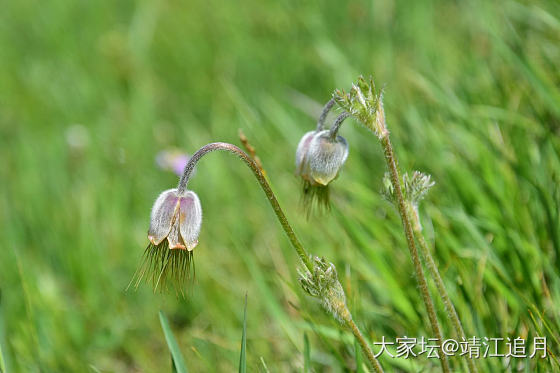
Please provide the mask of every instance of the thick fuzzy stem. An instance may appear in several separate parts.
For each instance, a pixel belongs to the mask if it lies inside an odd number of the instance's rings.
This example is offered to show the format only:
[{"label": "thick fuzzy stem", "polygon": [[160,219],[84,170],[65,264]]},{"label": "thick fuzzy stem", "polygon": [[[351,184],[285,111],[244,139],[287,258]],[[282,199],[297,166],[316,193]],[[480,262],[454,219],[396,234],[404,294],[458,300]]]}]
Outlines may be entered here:
[{"label": "thick fuzzy stem", "polygon": [[[384,151],[386,161],[388,166],[395,195],[397,199],[397,205],[401,218],[407,242],[409,248],[421,294],[426,307],[433,332],[441,344],[443,342],[442,335],[439,323],[437,319],[435,308],[429,292],[427,282],[416,246],[411,222],[407,212],[406,206],[401,187],[400,180],[400,176],[397,163],[389,136],[389,132],[385,129],[380,138]],[[440,348],[440,361],[444,372],[450,372],[450,367],[447,357]]]},{"label": "thick fuzzy stem", "polygon": [[351,330],[361,347],[363,351],[371,365],[377,373],[383,373],[383,370],[381,366],[367,342],[359,329],[353,320],[351,314],[348,312],[344,320],[346,324]]},{"label": "thick fuzzy stem", "polygon": [[188,182],[195,166],[202,157],[208,153],[215,151],[226,151],[236,155],[252,170],[274,211],[290,242],[296,251],[300,259],[309,270],[313,272],[313,266],[309,257],[293,230],[287,219],[276,198],[274,193],[260,169],[253,160],[242,150],[236,146],[228,143],[218,142],[205,145],[194,153],[185,167],[177,188],[179,194],[183,193],[187,188]]},{"label": "thick fuzzy stem", "polygon": [[[416,208],[409,201],[407,205],[412,222],[414,232],[429,271],[436,285],[436,287],[443,302],[447,313],[453,327],[458,338],[466,341],[466,336],[455,308],[448,294],[434,259],[423,235],[418,213]],[[473,359],[467,357],[467,361],[469,372],[474,373],[478,372]]]}]

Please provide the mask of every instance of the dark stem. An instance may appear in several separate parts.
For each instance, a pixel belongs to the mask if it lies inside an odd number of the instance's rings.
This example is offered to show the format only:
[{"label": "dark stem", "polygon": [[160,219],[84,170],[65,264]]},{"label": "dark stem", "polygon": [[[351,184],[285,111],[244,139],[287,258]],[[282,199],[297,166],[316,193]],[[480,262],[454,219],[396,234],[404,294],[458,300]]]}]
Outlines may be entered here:
[{"label": "dark stem", "polygon": [[319,118],[317,124],[316,131],[321,131],[324,127],[324,123],[329,112],[336,102],[334,98],[331,98],[325,105]]},{"label": "dark stem", "polygon": [[350,114],[346,112],[345,112],[338,116],[333,124],[330,129],[329,134],[330,139],[334,141],[335,140],[341,125],[344,121],[344,120],[350,116]]},{"label": "dark stem", "polygon": [[245,152],[236,146],[228,143],[218,142],[208,144],[199,149],[190,159],[185,167],[177,188],[179,195],[183,194],[187,189],[188,182],[195,166],[202,157],[208,153],[215,151],[226,151],[237,155],[250,168],[257,179],[262,189],[266,195],[280,223],[292,245],[300,258],[309,271],[313,274],[313,266],[309,256],[294,232],[278,202],[273,191],[261,171],[252,158],[248,156]]}]

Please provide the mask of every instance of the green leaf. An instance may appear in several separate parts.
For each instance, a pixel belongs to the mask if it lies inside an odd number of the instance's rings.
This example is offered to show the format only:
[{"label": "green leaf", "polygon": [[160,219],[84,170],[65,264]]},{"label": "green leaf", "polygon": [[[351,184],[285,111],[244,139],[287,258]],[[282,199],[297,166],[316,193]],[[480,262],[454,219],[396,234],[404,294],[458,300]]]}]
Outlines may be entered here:
[{"label": "green leaf", "polygon": [[245,373],[246,371],[246,323],[247,301],[247,295],[246,293],[245,298],[244,314],[243,323],[243,327],[241,345],[240,361],[239,366],[239,373]]},{"label": "green leaf", "polygon": [[170,327],[167,319],[161,310],[159,313],[160,321],[169,349],[171,353],[172,361],[173,371],[179,373],[189,373],[187,368],[183,357],[180,351],[179,347]]}]

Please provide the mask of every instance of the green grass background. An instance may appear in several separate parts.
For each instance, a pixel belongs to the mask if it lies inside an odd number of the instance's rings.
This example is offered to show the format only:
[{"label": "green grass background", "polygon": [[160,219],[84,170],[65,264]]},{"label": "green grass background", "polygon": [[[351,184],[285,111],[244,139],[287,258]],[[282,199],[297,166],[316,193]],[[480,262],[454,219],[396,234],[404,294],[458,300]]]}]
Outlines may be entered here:
[{"label": "green grass background", "polygon": [[[312,369],[326,372],[355,371],[354,339],[326,315],[316,301],[304,295],[296,283],[296,257],[248,168],[227,154],[211,154],[200,163],[190,187],[198,193],[205,213],[199,247],[195,249],[196,281],[186,301],[171,294],[154,294],[148,285],[124,292],[145,249],[150,207],[160,191],[176,186],[176,176],[155,167],[156,152],[176,146],[191,153],[206,143],[219,140],[239,144],[237,133],[240,127],[257,150],[280,201],[307,249],[336,263],[352,312],[371,342],[399,336],[430,337],[429,324],[417,289],[398,214],[378,195],[385,167],[380,147],[372,135],[349,120],[341,130],[350,145],[350,156],[332,190],[332,213],[306,219],[300,205],[299,184],[293,173],[294,150],[300,137],[314,127],[320,108],[335,88],[348,88],[359,74],[372,74],[379,86],[386,85],[386,114],[402,169],[429,172],[437,183],[421,207],[425,229],[447,286],[469,336],[548,338],[549,359],[481,359],[480,371],[558,372],[560,299],[560,4],[556,1],[411,1],[179,0],[162,1],[4,1],[0,17],[0,347],[7,372],[170,372],[170,358],[157,313],[162,309],[169,319],[190,371],[234,371],[238,367],[245,292],[248,296],[247,323],[247,370],[263,371],[263,360],[272,372],[303,370],[304,331],[308,334]],[[435,360],[382,358],[387,371],[429,372],[439,368]],[[68,129],[77,124],[87,128],[88,146],[73,149],[67,141]]]}]

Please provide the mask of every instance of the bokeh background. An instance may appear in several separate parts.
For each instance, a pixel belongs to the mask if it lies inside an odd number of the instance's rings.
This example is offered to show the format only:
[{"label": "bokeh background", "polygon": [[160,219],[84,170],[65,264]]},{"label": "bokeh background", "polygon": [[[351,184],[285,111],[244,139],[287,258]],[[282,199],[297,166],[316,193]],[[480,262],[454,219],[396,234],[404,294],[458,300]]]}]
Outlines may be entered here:
[{"label": "bokeh background", "polygon": [[[302,134],[314,128],[320,109],[335,88],[349,88],[360,74],[373,75],[378,85],[386,87],[386,114],[402,169],[429,172],[437,183],[421,207],[425,228],[447,286],[469,336],[548,338],[548,359],[481,359],[480,371],[558,371],[558,340],[560,309],[560,139],[560,4],[555,1],[404,1],[181,0],[97,1],[4,1],[0,17],[0,345],[2,360],[8,372],[170,372],[170,357],[157,314],[161,309],[168,317],[191,372],[235,371],[239,360],[244,297],[247,293],[247,363],[249,371],[302,371],[304,332],[309,336],[312,368],[318,372],[356,371],[354,340],[297,286],[296,257],[248,168],[228,154],[213,154],[202,160],[190,185],[203,202],[204,220],[199,245],[195,251],[196,280],[186,300],[172,294],[154,294],[149,285],[125,292],[145,248],[150,208],[160,191],[176,186],[177,176],[156,166],[159,151],[177,148],[191,154],[202,145],[216,140],[240,144],[237,130],[242,129],[257,151],[280,201],[301,240],[309,250],[336,263],[356,320],[371,342],[402,336],[431,336],[425,310],[419,296],[398,215],[378,194],[385,168],[380,147],[373,136],[350,119],[341,130],[350,145],[350,156],[332,190],[332,212],[306,219],[300,204],[300,185],[293,173],[295,148]],[[428,372],[439,369],[436,361],[422,357],[408,360],[381,358],[387,371]]]}]

